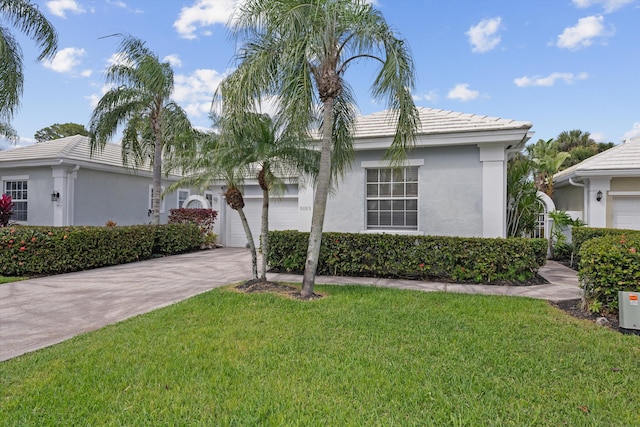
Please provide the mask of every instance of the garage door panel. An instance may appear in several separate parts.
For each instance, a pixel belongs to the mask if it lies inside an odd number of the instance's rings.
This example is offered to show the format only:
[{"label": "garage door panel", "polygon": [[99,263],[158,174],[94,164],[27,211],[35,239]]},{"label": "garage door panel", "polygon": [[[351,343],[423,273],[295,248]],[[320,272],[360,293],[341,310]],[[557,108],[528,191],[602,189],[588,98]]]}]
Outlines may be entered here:
[{"label": "garage door panel", "polygon": [[[269,208],[269,230],[277,230],[292,229],[296,228],[296,223],[298,204],[297,198],[290,198],[292,199],[271,200]],[[226,226],[226,247],[245,247],[247,243],[247,238],[238,213],[227,207],[225,224]],[[245,206],[244,211],[251,230],[254,241],[258,246],[259,238],[261,222],[262,199],[245,199]]]},{"label": "garage door panel", "polygon": [[614,197],[613,202],[613,228],[640,230],[640,197]]}]

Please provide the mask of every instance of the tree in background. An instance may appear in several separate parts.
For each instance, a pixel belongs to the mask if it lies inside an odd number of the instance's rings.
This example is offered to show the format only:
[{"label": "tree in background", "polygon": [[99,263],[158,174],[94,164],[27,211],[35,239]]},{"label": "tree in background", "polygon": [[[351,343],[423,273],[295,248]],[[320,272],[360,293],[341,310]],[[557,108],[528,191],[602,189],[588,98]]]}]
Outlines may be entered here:
[{"label": "tree in background", "polygon": [[19,44],[4,23],[8,22],[12,26],[18,29],[28,37],[35,41],[40,51],[38,60],[54,57],[57,49],[57,34],[53,26],[44,16],[35,4],[25,0],[0,0],[0,16],[3,22],[0,28],[0,136],[17,141],[17,134],[11,126],[10,121],[18,108],[23,90],[24,77],[23,72],[23,58]]},{"label": "tree in background", "polygon": [[56,123],[52,125],[41,129],[36,132],[34,136],[35,140],[39,143],[71,136],[78,135],[88,136],[89,133],[85,126],[77,123],[66,123],[60,124]]},{"label": "tree in background", "polygon": [[233,34],[240,42],[238,68],[221,83],[218,94],[222,102],[223,115],[232,119],[231,125],[240,128],[246,111],[254,111],[263,99],[274,96],[277,101],[278,119],[283,122],[282,127],[309,130],[320,121],[320,147],[321,156],[315,194],[310,237],[301,295],[304,299],[312,297],[320,249],[327,199],[332,178],[340,176],[353,159],[352,134],[356,113],[351,89],[344,77],[349,65],[364,60],[372,60],[380,66],[373,83],[372,93],[375,100],[385,100],[392,111],[391,117],[397,124],[397,132],[386,156],[397,164],[405,157],[406,151],[413,143],[420,120],[411,95],[414,84],[413,62],[406,42],[396,36],[383,17],[369,2],[362,0],[248,0],[240,3],[233,21]]},{"label": "tree in background", "polygon": [[558,151],[570,153],[570,157],[567,157],[561,166],[560,170],[565,169],[581,162],[586,159],[606,150],[613,147],[615,144],[611,142],[605,143],[598,143],[592,139],[589,132],[584,132],[580,130],[562,131],[556,139]]},{"label": "tree in background", "polygon": [[535,163],[534,183],[539,190],[551,197],[553,193],[554,186],[553,179],[553,175],[558,172],[566,159],[570,157],[570,154],[566,152],[560,152],[558,149],[558,142],[551,139],[546,141],[541,139],[534,144],[527,146],[528,158]]},{"label": "tree in background", "polygon": [[521,237],[525,235],[533,235],[537,225],[539,214],[543,211],[543,206],[537,195],[538,190],[533,180],[536,163],[519,152],[515,157],[509,160],[507,168],[507,236],[512,237]]},{"label": "tree in background", "polygon": [[122,40],[118,54],[120,61],[109,67],[106,73],[106,83],[114,85],[99,101],[92,114],[90,121],[91,145],[92,153],[104,147],[121,125],[125,125],[121,142],[123,162],[126,166],[131,158],[137,167],[151,162],[153,178],[152,205],[152,224],[160,224],[161,185],[163,153],[169,157],[177,150],[185,149],[192,143],[195,133],[186,114],[171,98],[174,87],[173,70],[168,62],[161,63],[157,55],[148,49],[142,41],[129,35],[120,35]]}]

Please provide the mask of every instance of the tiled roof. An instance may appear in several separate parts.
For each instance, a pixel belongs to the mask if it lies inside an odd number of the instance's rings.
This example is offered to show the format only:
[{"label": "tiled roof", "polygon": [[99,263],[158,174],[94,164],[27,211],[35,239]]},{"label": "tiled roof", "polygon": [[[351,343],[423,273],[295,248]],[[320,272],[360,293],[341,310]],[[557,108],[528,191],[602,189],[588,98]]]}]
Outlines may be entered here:
[{"label": "tiled roof", "polygon": [[[107,143],[103,150],[97,149],[91,157],[90,150],[90,142],[89,137],[76,135],[32,145],[4,151],[0,151],[0,167],[3,163],[23,161],[37,161],[42,162],[60,160],[80,161],[83,162],[116,167],[123,167],[122,160],[121,146],[117,144]],[[151,170],[147,167],[140,167],[141,170]]]},{"label": "tiled roof", "polygon": [[597,174],[599,172],[608,172],[636,170],[640,173],[640,138],[636,138],[620,144],[587,159],[554,175],[554,180],[561,180],[566,177],[577,175]]},{"label": "tiled roof", "polygon": [[[532,127],[532,122],[518,121],[480,115],[463,113],[431,108],[419,107],[420,127],[417,134],[462,133],[467,132],[521,129],[528,129]],[[392,109],[359,117],[356,122],[354,137],[359,138],[384,137],[395,135],[396,125]]]}]

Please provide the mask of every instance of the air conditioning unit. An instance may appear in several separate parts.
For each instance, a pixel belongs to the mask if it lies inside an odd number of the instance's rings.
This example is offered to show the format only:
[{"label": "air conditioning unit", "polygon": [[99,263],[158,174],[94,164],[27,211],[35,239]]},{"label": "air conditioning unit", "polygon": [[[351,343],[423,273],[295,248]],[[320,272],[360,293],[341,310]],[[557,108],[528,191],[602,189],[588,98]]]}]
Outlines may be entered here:
[{"label": "air conditioning unit", "polygon": [[640,292],[628,292],[618,291],[619,311],[619,325],[620,329],[625,329],[629,330],[640,331]]}]

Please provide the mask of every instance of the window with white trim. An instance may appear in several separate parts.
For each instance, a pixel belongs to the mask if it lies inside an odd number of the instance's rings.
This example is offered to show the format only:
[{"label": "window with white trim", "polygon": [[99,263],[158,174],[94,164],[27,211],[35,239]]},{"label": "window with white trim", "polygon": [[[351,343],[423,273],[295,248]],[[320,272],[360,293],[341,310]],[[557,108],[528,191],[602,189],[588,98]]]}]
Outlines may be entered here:
[{"label": "window with white trim", "polygon": [[6,180],[4,183],[4,194],[11,197],[14,205],[13,208],[13,215],[11,216],[11,220],[16,221],[27,221],[28,215],[27,216],[28,206],[28,180]]},{"label": "window with white trim", "polygon": [[[149,202],[148,207],[149,211],[152,211],[152,206],[153,206],[152,202],[153,198],[153,185],[149,185]],[[160,205],[160,213],[164,213],[165,211],[165,202],[164,197],[161,196]],[[161,193],[163,193],[166,187],[162,186],[161,189]]]},{"label": "window with white trim", "polygon": [[207,201],[209,205],[208,207],[209,209],[213,209],[213,193],[208,191],[204,193],[204,196]]},{"label": "window with white trim", "polygon": [[190,191],[188,190],[184,190],[180,189],[177,191],[178,203],[178,208],[182,208],[184,204],[184,203],[190,195]]},{"label": "window with white trim", "polygon": [[368,230],[382,229],[417,230],[418,204],[418,167],[412,166],[411,167],[389,168],[374,168],[366,169],[366,207],[367,211],[366,220]]}]

